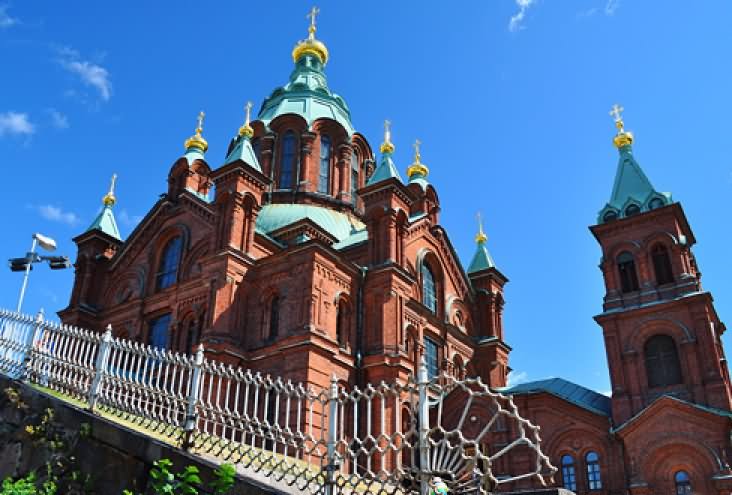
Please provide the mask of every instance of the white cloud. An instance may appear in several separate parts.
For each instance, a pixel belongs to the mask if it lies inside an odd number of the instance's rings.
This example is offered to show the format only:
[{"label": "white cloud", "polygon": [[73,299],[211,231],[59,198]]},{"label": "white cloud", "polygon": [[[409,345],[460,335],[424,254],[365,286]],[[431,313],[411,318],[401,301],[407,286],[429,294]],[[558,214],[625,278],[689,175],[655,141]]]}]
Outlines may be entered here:
[{"label": "white cloud", "polygon": [[529,8],[534,2],[534,0],[515,0],[516,4],[519,9],[519,11],[510,18],[509,25],[509,31],[514,32],[519,30],[523,28],[521,25],[526,15],[526,13]]},{"label": "white cloud", "polygon": [[62,47],[58,49],[59,57],[59,64],[65,69],[71,73],[77,75],[85,85],[90,86],[97,90],[102,100],[107,101],[111,98],[112,92],[112,87],[108,70],[97,64],[86,60],[82,60],[79,52],[69,47]]},{"label": "white cloud", "polygon": [[49,108],[48,112],[51,118],[51,122],[53,126],[58,129],[65,129],[69,128],[70,124],[69,125],[68,117],[64,114],[53,108]]},{"label": "white cloud", "polygon": [[32,135],[35,131],[35,126],[30,121],[27,113],[22,113],[11,111],[0,113],[0,137],[7,135]]},{"label": "white cloud", "polygon": [[49,205],[37,205],[35,208],[42,217],[48,220],[64,223],[70,226],[76,226],[80,221],[79,217],[74,213],[65,211],[60,207]]},{"label": "white cloud", "polygon": [[7,12],[9,7],[6,3],[0,6],[0,29],[8,28],[14,25],[19,23],[19,20],[10,16]]},{"label": "white cloud", "polygon": [[528,381],[528,373],[524,371],[519,372],[515,371],[511,371],[508,375],[507,380],[507,386],[511,387]]},{"label": "white cloud", "polygon": [[614,15],[615,12],[619,6],[620,2],[620,0],[607,0],[607,2],[604,9],[605,14],[610,16]]},{"label": "white cloud", "polygon": [[122,209],[119,214],[119,218],[122,223],[128,227],[134,227],[141,222],[144,216],[136,215],[130,215],[126,209]]}]

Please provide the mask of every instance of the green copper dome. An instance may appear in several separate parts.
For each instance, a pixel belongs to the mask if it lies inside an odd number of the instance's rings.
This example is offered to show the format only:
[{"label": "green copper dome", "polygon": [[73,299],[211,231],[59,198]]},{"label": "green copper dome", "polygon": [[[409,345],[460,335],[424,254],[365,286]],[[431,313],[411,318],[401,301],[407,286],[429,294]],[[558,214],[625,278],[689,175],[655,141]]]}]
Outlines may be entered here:
[{"label": "green copper dome", "polygon": [[298,59],[289,81],[285,86],[275,89],[270,96],[265,99],[259,112],[258,119],[268,126],[272,120],[283,114],[296,114],[304,118],[309,125],[319,119],[325,118],[333,120],[342,125],[350,136],[355,132],[351,120],[350,112],[344,100],[329,89],[323,69],[323,64],[316,56],[305,54]]},{"label": "green copper dome", "polygon": [[269,204],[262,207],[257,217],[256,224],[256,230],[261,233],[268,234],[288,225],[295,223],[304,219],[309,219],[329,233],[339,241],[343,241],[358,231],[364,230],[365,226],[361,221],[342,213],[326,208],[312,205],[292,204]]}]

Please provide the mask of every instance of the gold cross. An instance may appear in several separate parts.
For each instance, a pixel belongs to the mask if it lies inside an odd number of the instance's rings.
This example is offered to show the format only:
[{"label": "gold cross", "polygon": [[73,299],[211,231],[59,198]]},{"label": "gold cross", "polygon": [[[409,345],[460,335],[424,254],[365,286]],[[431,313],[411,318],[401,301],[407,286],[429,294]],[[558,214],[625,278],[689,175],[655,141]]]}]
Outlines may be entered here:
[{"label": "gold cross", "polygon": [[384,120],[384,142],[386,143],[390,143],[391,131],[391,121],[387,120]]},{"label": "gold cross", "polygon": [[202,128],[205,115],[206,114],[202,111],[201,111],[198,116],[198,119],[197,132],[201,132],[203,128]]},{"label": "gold cross", "polygon": [[615,122],[618,122],[622,120],[622,115],[620,114],[624,111],[624,107],[617,105],[619,104],[614,104],[609,114],[611,116],[614,118]]},{"label": "gold cross", "polygon": [[413,145],[413,146],[415,150],[415,163],[419,163],[421,158],[420,149],[420,145],[423,143],[418,139],[416,139]]},{"label": "gold cross", "polygon": [[248,101],[245,106],[246,117],[245,122],[245,126],[250,124],[250,116],[253,105],[251,101]]},{"label": "gold cross", "polygon": [[321,11],[315,6],[313,6],[309,13],[306,16],[306,18],[310,18],[311,22],[310,25],[309,30],[311,34],[315,34],[314,33],[316,29],[316,18],[317,14]]},{"label": "gold cross", "polygon": [[480,211],[478,211],[476,215],[478,223],[479,229],[479,231],[476,237],[476,241],[479,242],[484,242],[488,239],[483,229],[483,224],[482,217]]}]

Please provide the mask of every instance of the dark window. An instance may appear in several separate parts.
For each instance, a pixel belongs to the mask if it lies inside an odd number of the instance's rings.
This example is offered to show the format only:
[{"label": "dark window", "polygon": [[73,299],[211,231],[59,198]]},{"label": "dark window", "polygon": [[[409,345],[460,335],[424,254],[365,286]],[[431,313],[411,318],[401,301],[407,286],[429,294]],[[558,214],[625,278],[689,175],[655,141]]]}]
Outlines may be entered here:
[{"label": "dark window", "polygon": [[429,379],[437,377],[439,373],[438,350],[438,344],[430,338],[425,337],[424,341],[425,353],[425,360]]},{"label": "dark window", "polygon": [[422,294],[423,304],[433,313],[437,313],[437,306],[436,287],[434,277],[432,272],[427,264],[428,263],[423,263],[421,268],[422,282]]},{"label": "dark window", "polygon": [[283,138],[282,149],[282,157],[280,163],[280,173],[279,188],[286,189],[292,188],[295,165],[296,153],[295,155],[296,139],[294,131],[288,131]]},{"label": "dark window", "polygon": [[331,139],[327,136],[321,136],[320,149],[320,162],[318,186],[318,192],[328,194],[330,190],[330,169],[331,147]]},{"label": "dark window", "polygon": [[598,454],[595,452],[590,452],[585,456],[587,471],[588,490],[601,490],[602,486],[600,469],[599,458]]},{"label": "dark window", "polygon": [[150,321],[149,344],[156,349],[168,349],[170,340],[169,335],[169,327],[171,319],[171,314],[167,314]]},{"label": "dark window", "polygon": [[640,213],[640,208],[638,205],[632,204],[627,207],[625,211],[625,215],[626,217],[630,217],[636,215]]},{"label": "dark window", "polygon": [[199,342],[200,332],[200,326],[197,320],[191,320],[188,326],[188,330],[186,338],[186,347],[183,352],[192,354],[196,352],[194,348]]},{"label": "dark window", "polygon": [[684,471],[678,471],[674,477],[676,492],[675,490],[676,495],[692,495],[692,490],[689,475]]},{"label": "dark window", "polygon": [[348,309],[345,301],[339,301],[337,310],[336,335],[337,340],[340,347],[344,349],[347,345],[348,339],[348,328],[349,324],[348,313]]},{"label": "dark window", "polygon": [[273,339],[277,337],[279,329],[280,298],[276,296],[271,299],[270,305],[269,326],[269,338]]},{"label": "dark window", "polygon": [[653,248],[651,253],[656,279],[658,284],[661,285],[673,282],[674,279],[668,249],[662,244],[656,244]]},{"label": "dark window", "polygon": [[651,210],[659,208],[663,206],[664,206],[664,201],[659,198],[655,198],[650,201],[649,205],[649,209]]},{"label": "dark window", "polygon": [[573,457],[569,455],[564,455],[561,460],[562,470],[562,479],[563,487],[568,490],[572,491],[576,491],[577,487],[576,478],[575,465]]},{"label": "dark window", "polygon": [[605,213],[603,217],[603,221],[607,223],[608,222],[616,220],[618,217],[617,211],[611,210]]},{"label": "dark window", "polygon": [[159,265],[159,269],[156,275],[156,290],[162,290],[175,284],[177,279],[177,272],[181,254],[182,238],[178,236],[168,241],[163,250]]},{"label": "dark window", "polygon": [[657,335],[650,338],[646,343],[644,347],[644,355],[649,387],[658,387],[672,385],[682,383],[681,369],[675,342],[672,337],[665,335]]},{"label": "dark window", "polygon": [[626,251],[620,254],[617,259],[618,269],[620,277],[621,287],[622,292],[625,293],[637,291],[639,287],[635,264],[632,254]]},{"label": "dark window", "polygon": [[359,187],[359,165],[358,156],[354,150],[351,155],[351,199],[353,204],[355,205],[357,200],[356,192]]}]

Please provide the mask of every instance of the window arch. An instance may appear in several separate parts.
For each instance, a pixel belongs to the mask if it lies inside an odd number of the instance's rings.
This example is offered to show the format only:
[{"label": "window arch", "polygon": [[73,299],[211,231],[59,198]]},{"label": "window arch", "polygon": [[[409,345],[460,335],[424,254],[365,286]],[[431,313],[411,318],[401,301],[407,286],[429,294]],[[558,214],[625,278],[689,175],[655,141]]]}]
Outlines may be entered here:
[{"label": "window arch", "polygon": [[331,139],[326,135],[322,135],[320,139],[320,161],[318,185],[317,191],[320,193],[327,194],[330,192],[330,172],[331,150]]},{"label": "window arch", "polygon": [[673,282],[674,278],[669,253],[667,247],[659,242],[658,244],[654,245],[651,251],[651,256],[657,283],[661,285]]},{"label": "window arch", "polygon": [[624,294],[638,290],[639,286],[635,263],[633,256],[630,252],[624,251],[617,256],[617,264],[620,277],[621,286],[621,290]]},{"label": "window arch", "polygon": [[625,216],[628,217],[634,216],[640,213],[640,211],[641,211],[639,206],[635,204],[630,204],[625,210]]},{"label": "window arch", "polygon": [[601,474],[600,469],[599,456],[595,451],[591,451],[586,454],[585,459],[586,463],[588,490],[601,490],[602,488]]},{"label": "window arch", "polygon": [[692,495],[692,489],[691,485],[690,478],[687,472],[682,470],[675,473],[674,477],[675,487],[675,491],[676,495]]},{"label": "window arch", "polygon": [[422,263],[421,269],[422,283],[422,304],[429,309],[432,313],[437,314],[437,291],[434,274],[427,263]]},{"label": "window arch", "polygon": [[577,491],[575,464],[574,458],[570,455],[565,455],[561,457],[562,477],[562,483],[564,488],[571,491]]},{"label": "window arch", "polygon": [[349,338],[350,316],[347,303],[344,299],[340,299],[337,306],[336,325],[336,338],[340,348],[346,348],[348,344]]},{"label": "window arch", "polygon": [[603,221],[607,223],[612,221],[617,220],[618,216],[617,212],[613,210],[610,210],[605,213],[603,217]]},{"label": "window arch", "polygon": [[667,335],[655,335],[646,342],[644,348],[644,355],[649,387],[659,387],[672,385],[682,383],[682,379],[681,368],[675,342],[673,338]]},{"label": "window arch", "polygon": [[351,156],[351,202],[355,205],[357,201],[357,197],[356,192],[359,187],[359,163],[358,156],[355,150],[353,150]]},{"label": "window arch", "polygon": [[660,198],[656,197],[651,200],[649,204],[649,209],[651,210],[659,208],[663,206],[664,206],[664,201]]},{"label": "window arch", "polygon": [[269,323],[268,327],[269,331],[268,338],[271,339],[275,339],[278,335],[279,331],[280,317],[280,298],[277,294],[271,298],[269,309]]},{"label": "window arch", "polygon": [[295,165],[296,155],[295,151],[296,145],[296,138],[294,132],[290,130],[284,134],[282,145],[282,156],[280,162],[280,166],[279,187],[282,189],[292,189],[295,170]]},{"label": "window arch", "polygon": [[176,236],[168,241],[162,251],[156,276],[156,290],[162,290],[175,284],[177,280],[177,274],[181,255],[182,245],[182,236]]}]

